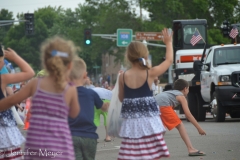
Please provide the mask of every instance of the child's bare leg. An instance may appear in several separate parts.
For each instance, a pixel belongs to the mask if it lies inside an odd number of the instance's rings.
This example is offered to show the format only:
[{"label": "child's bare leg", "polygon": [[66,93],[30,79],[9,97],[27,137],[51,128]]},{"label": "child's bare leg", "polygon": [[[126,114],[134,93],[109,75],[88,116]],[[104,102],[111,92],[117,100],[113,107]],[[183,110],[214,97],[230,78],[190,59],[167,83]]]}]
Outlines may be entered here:
[{"label": "child's bare leg", "polygon": [[111,137],[107,134],[107,126],[105,126],[106,133],[106,137],[105,140],[107,141],[111,141]]},{"label": "child's bare leg", "polygon": [[199,151],[193,147],[191,143],[190,139],[187,133],[183,123],[181,123],[177,126],[176,127],[178,130],[181,136],[181,137],[185,143],[187,147],[189,153],[195,152]]}]

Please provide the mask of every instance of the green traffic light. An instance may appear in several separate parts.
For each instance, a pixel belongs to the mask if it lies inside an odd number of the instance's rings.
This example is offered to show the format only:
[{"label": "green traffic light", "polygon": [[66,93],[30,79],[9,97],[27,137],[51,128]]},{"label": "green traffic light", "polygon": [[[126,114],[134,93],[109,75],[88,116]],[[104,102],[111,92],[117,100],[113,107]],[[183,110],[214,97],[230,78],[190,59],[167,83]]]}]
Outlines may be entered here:
[{"label": "green traffic light", "polygon": [[86,44],[88,45],[92,42],[90,40],[86,40]]}]

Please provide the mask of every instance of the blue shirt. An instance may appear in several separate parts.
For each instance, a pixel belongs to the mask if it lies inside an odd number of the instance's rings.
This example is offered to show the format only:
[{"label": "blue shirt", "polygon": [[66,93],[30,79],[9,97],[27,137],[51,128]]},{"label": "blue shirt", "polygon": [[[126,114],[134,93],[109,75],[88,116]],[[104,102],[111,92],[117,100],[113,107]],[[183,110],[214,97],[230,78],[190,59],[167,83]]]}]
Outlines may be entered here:
[{"label": "blue shirt", "polygon": [[4,65],[0,71],[0,74],[8,74],[9,73],[5,65]]},{"label": "blue shirt", "polygon": [[[9,74],[9,73],[5,65],[4,65],[0,71],[0,74]],[[9,84],[6,86],[11,87],[12,87],[12,84]]]},{"label": "blue shirt", "polygon": [[79,115],[75,118],[74,119],[69,117],[68,119],[71,132],[72,136],[85,137],[87,138],[98,139],[98,135],[96,132],[97,127],[95,126],[94,121],[94,107],[96,106],[97,110],[98,109],[102,108],[103,102],[100,98],[96,92],[91,89],[86,88],[82,86],[78,87],[77,88],[78,98],[80,106],[80,111]]}]

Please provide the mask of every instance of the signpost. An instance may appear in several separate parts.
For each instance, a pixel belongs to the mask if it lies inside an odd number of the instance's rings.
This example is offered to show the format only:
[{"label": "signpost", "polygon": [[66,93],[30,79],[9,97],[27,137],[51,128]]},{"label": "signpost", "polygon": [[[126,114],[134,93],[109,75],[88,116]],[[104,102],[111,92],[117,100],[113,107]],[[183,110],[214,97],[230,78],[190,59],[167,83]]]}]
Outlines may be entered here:
[{"label": "signpost", "polygon": [[138,40],[155,41],[162,41],[162,39],[163,37],[161,32],[136,32],[135,35],[136,35],[135,39]]},{"label": "signpost", "polygon": [[95,69],[96,73],[96,83],[97,81],[97,72],[98,68],[99,68],[101,67],[96,65],[92,67]]},{"label": "signpost", "polygon": [[117,29],[117,46],[120,47],[126,47],[131,43],[132,39],[132,31],[133,33],[132,29]]}]

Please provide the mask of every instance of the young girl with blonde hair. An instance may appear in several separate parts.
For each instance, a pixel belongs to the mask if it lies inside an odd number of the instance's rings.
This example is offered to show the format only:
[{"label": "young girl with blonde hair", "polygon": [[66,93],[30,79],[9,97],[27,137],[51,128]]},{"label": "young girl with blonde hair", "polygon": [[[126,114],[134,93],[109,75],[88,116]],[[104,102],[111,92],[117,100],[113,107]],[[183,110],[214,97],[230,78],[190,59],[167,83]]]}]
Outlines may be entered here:
[{"label": "young girl with blonde hair", "polygon": [[150,69],[147,63],[148,53],[148,49],[143,43],[139,42],[131,42],[127,48],[126,52],[126,56],[128,60],[131,64],[131,68],[120,75],[119,80],[119,99],[122,103],[121,118],[123,119],[122,124],[119,135],[123,138],[120,149],[118,157],[119,160],[154,160],[159,159],[162,157],[168,157],[169,155],[168,149],[163,138],[163,132],[165,132],[165,129],[159,116],[159,111],[157,103],[153,96],[153,92],[150,89],[155,77],[159,76],[165,72],[173,62],[172,34],[168,34],[167,29],[163,29],[162,33],[164,37],[163,41],[166,45],[166,60],[157,66]]},{"label": "young girl with blonde hair", "polygon": [[[15,103],[10,105],[9,106],[4,103],[0,103],[0,156],[0,160],[12,159],[13,160],[21,159],[21,154],[10,154],[15,152],[16,153],[20,152],[21,146],[25,141],[25,139],[22,135],[17,126],[17,124],[13,116],[12,109],[11,111],[10,107],[17,103]],[[34,76],[34,72],[30,66],[19,56],[17,55],[15,51],[9,48],[3,51],[1,47],[0,49],[0,71],[4,65],[4,58],[6,58],[11,61],[18,65],[21,70],[21,72],[12,74],[1,74],[0,72],[0,100],[5,98],[6,96],[6,88],[8,84],[12,84],[27,80]]]},{"label": "young girl with blonde hair", "polygon": [[71,160],[75,159],[73,148],[72,140],[68,124],[68,116],[75,118],[78,114],[80,109],[78,101],[77,92],[75,87],[69,85],[67,80],[72,67],[72,62],[75,56],[76,49],[71,41],[68,41],[58,37],[54,37],[43,44],[41,48],[42,56],[42,61],[45,69],[48,73],[48,75],[42,78],[37,78],[32,80],[16,94],[0,101],[0,110],[6,109],[14,104],[18,103],[27,98],[32,96],[32,100],[30,124],[27,134],[25,149],[25,160],[42,159],[49,159],[54,158],[60,160]]}]

